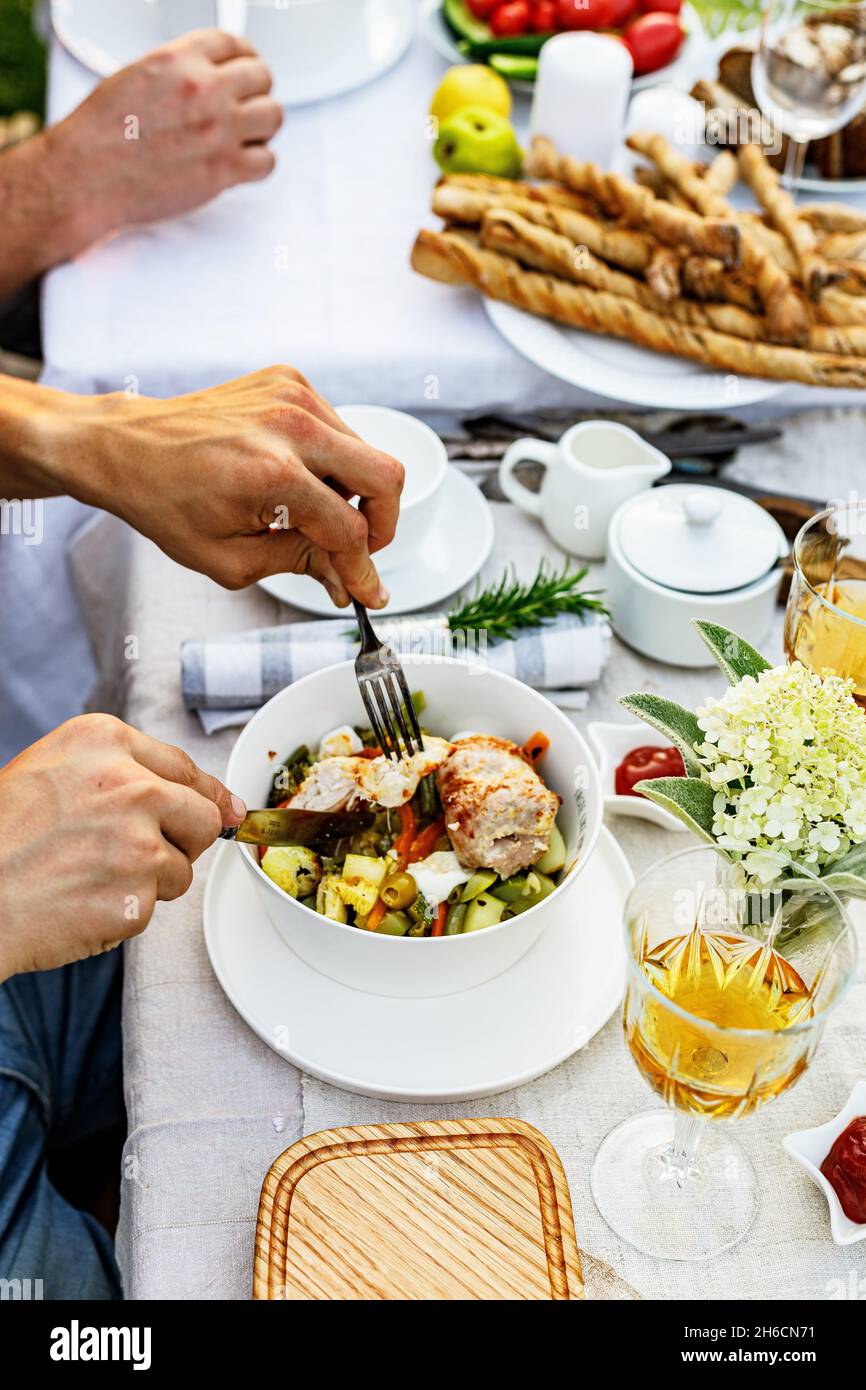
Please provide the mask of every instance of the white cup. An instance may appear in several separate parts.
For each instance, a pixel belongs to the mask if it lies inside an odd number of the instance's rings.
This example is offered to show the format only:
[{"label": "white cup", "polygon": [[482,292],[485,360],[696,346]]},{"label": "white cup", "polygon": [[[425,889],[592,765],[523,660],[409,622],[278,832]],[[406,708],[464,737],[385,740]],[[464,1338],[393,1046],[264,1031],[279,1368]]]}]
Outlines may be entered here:
[{"label": "white cup", "polygon": [[[499,483],[505,495],[521,509],[540,519],[553,540],[566,552],[587,559],[601,559],[606,555],[608,525],[620,504],[634,494],[649,487],[672,468],[668,458],[625,425],[609,421],[588,421],[572,426],[556,444],[527,437],[514,442],[506,452],[499,469]],[[514,468],[527,459],[543,464],[545,469],[540,492],[532,492],[514,477]]]},{"label": "white cup", "polygon": [[381,574],[398,568],[416,555],[437,517],[448,468],[447,452],[440,438],[429,426],[407,414],[387,407],[362,405],[337,406],[337,412],[347,425],[372,446],[397,458],[404,465],[405,477],[396,536],[392,542],[374,557]]},{"label": "white cup", "polygon": [[213,28],[217,23],[217,0],[158,0],[159,19],[162,36],[166,41],[173,40],[190,31],[203,28]]}]

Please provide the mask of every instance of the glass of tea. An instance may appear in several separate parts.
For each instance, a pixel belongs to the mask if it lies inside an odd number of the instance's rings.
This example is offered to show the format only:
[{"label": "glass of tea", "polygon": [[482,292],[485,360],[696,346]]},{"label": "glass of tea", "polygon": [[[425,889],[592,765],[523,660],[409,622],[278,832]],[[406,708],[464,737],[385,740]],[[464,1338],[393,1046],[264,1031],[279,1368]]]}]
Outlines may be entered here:
[{"label": "glass of tea", "polygon": [[791,1087],[810,1064],[830,1014],[856,976],[857,938],[841,900],[816,878],[788,879],[759,894],[742,887],[731,863],[712,846],[684,850],[659,862],[637,882],[626,903],[625,930],[628,965],[623,1017],[625,1040],[641,1076],[665,1104],[619,1124],[602,1142],[591,1172],[592,1192],[600,1212],[614,1231],[644,1253],[663,1259],[703,1260],[729,1249],[747,1233],[758,1209],[758,1185],[752,1164],[726,1122],[748,1116]]},{"label": "glass of tea", "polygon": [[820,675],[827,671],[854,681],[854,695],[860,705],[866,707],[866,500],[834,506],[810,519],[799,532],[793,545],[793,577],[786,612],[784,638],[786,655]]}]

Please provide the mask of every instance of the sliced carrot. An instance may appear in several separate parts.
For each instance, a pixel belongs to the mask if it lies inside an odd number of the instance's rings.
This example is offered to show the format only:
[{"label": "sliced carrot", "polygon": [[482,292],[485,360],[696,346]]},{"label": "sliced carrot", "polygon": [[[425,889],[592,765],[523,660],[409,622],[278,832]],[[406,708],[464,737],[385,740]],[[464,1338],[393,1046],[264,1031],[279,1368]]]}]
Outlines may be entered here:
[{"label": "sliced carrot", "polygon": [[417,828],[417,821],[413,810],[410,804],[404,803],[399,809],[401,828],[392,847],[401,868],[405,868]]},{"label": "sliced carrot", "polygon": [[536,731],[524,744],[522,750],[525,756],[533,763],[542,756],[550,746],[550,740],[548,736],[541,731]]},{"label": "sliced carrot", "polygon": [[435,820],[415,837],[408,852],[407,863],[411,863],[424,859],[433,852],[436,842],[445,832],[444,814]]},{"label": "sliced carrot", "polygon": [[382,755],[382,749],[376,745],[375,747],[363,748],[356,754],[354,756],[367,759],[373,759]]},{"label": "sliced carrot", "polygon": [[385,903],[379,897],[367,917],[365,924],[365,929],[369,931],[375,931],[384,916],[386,909]]},{"label": "sliced carrot", "polygon": [[447,902],[442,902],[437,907],[431,930],[431,936],[435,937],[443,935],[448,911],[448,906]]}]

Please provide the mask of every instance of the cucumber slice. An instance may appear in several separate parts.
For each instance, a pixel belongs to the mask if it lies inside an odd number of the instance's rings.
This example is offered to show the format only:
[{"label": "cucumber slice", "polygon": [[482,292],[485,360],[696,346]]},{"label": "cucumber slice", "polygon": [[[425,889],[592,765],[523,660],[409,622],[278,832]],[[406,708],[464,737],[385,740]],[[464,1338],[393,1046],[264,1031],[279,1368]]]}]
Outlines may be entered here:
[{"label": "cucumber slice", "polygon": [[523,80],[532,82],[537,78],[539,63],[538,58],[501,53],[493,53],[487,59],[488,65],[507,80]]},{"label": "cucumber slice", "polygon": [[442,14],[452,31],[461,38],[471,43],[489,41],[492,36],[492,31],[488,26],[474,17],[469,10],[463,0],[443,0],[442,9]]},{"label": "cucumber slice", "polygon": [[545,852],[536,862],[533,867],[537,871],[542,874],[549,875],[559,872],[565,865],[567,852],[563,837],[558,827],[554,824],[551,834],[548,848]]},{"label": "cucumber slice", "polygon": [[474,60],[481,60],[500,55],[506,56],[510,55],[537,58],[545,42],[554,35],[550,33],[508,36],[495,36],[473,41],[467,37],[468,55]]},{"label": "cucumber slice", "polygon": [[463,934],[486,928],[499,922],[507,905],[499,899],[482,894],[470,901],[463,923]]}]

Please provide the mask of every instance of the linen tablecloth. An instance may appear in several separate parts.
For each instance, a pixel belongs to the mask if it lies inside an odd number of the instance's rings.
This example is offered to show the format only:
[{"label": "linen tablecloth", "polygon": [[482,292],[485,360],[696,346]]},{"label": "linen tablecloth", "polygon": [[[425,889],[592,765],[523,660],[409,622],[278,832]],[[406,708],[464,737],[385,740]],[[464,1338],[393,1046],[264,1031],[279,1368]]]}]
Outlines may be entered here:
[{"label": "linen tablecloth", "polygon": [[[569,1178],[590,1296],[615,1298],[848,1297],[863,1269],[857,1246],[841,1250],[830,1238],[824,1199],[780,1148],[784,1133],[824,1121],[843,1104],[855,1080],[866,1076],[866,980],[863,973],[831,1023],[812,1069],[792,1092],[738,1129],[757,1170],[763,1199],[756,1226],[734,1251],[709,1264],[679,1265],[650,1260],[619,1241],[597,1214],[588,1188],[591,1162],[604,1133],[625,1117],[654,1104],[626,1051],[617,1016],[582,1051],[541,1079],[498,1096],[447,1106],[402,1105],[356,1096],[304,1075],[267,1048],[237,1016],[212,975],[202,936],[201,901],[211,853],[198,862],[193,889],[182,901],[159,906],[147,931],[127,947],[124,1010],[125,1085],[129,1121],[118,1248],[128,1298],[248,1298],[259,1185],[273,1158],[302,1134],[343,1124],[470,1115],[518,1116],[540,1127],[559,1149]],[[130,539],[119,523],[105,522],[78,543],[73,563],[117,702],[131,722],[159,737],[184,745],[207,770],[222,775],[235,733],[227,731],[208,739],[180,702],[178,650],[181,640],[193,634],[215,635],[284,619],[288,611],[257,589],[229,595],[199,575],[184,573],[141,538]],[[634,688],[662,689],[690,705],[722,685],[714,671],[688,673],[649,663],[615,641],[608,669],[576,723],[619,717],[615,697]],[[501,503],[495,506],[496,545],[484,573],[495,577],[507,557],[526,574],[542,553],[557,554],[535,523]],[[638,874],[659,857],[691,841],[639,821],[616,817],[608,823]],[[119,662],[123,634],[138,636],[138,660]],[[765,451],[762,474],[769,482],[778,448]],[[778,624],[766,650],[780,655]],[[112,573],[126,571],[126,582],[107,587]],[[736,466],[740,476],[754,476],[754,462]],[[106,604],[105,593],[123,594],[127,601]]]},{"label": "linen tablecloth", "polygon": [[[290,362],[334,403],[375,402],[418,411],[601,405],[605,402],[532,366],[496,333],[477,294],[432,283],[411,271],[408,257],[418,227],[440,225],[429,209],[436,174],[425,122],[427,106],[447,64],[419,34],[404,59],[379,81],[330,102],[286,111],[285,125],[274,143],[279,165],[269,180],[230,191],[194,214],[119,235],[49,275],[44,292],[44,352],[52,384],[88,391],[130,389],[158,397],[201,388],[274,362]],[[52,56],[49,110],[55,120],[84,98],[94,79],[56,44]],[[795,405],[863,400],[863,394],[791,387],[750,413],[788,411]],[[519,97],[514,119],[525,128],[529,101]]]}]

